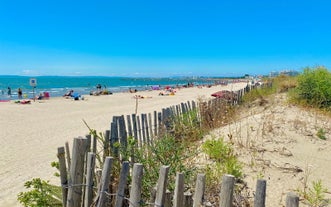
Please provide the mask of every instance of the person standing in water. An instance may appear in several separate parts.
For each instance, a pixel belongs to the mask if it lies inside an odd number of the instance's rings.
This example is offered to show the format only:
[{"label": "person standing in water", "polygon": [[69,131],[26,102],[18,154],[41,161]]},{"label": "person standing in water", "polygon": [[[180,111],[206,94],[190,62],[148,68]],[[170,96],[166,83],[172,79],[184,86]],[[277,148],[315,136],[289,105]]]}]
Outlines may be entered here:
[{"label": "person standing in water", "polygon": [[18,88],[18,99],[22,99],[22,89],[20,88]]},{"label": "person standing in water", "polygon": [[8,85],[8,88],[6,89],[8,89],[7,93],[10,98],[11,96],[11,89]]}]

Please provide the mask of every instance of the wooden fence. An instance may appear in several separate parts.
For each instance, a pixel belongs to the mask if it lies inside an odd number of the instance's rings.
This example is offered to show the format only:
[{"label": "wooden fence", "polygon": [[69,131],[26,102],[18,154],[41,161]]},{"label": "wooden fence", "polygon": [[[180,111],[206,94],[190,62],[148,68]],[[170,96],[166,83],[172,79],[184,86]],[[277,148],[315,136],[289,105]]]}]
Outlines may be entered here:
[{"label": "wooden fence", "polygon": [[[171,133],[173,120],[174,117],[179,117],[185,114],[186,121],[202,124],[206,122],[213,123],[220,113],[224,113],[224,107],[228,104],[233,105],[239,103],[245,93],[251,90],[251,86],[246,88],[235,93],[237,97],[234,98],[224,104],[224,100],[218,99],[214,99],[204,103],[188,102],[175,106],[170,107],[159,112],[138,115],[134,114],[125,116],[114,116],[110,125],[110,129],[104,133],[103,154],[104,165],[102,171],[95,170],[96,160],[98,155],[97,150],[97,137],[88,135],[84,138],[83,137],[75,138],[72,147],[72,156],[70,156],[69,145],[67,142],[64,147],[58,147],[59,166],[62,189],[62,202],[64,207],[87,207],[94,206],[101,207],[105,206],[120,207],[124,206],[137,207],[148,205],[151,207],[188,207],[209,206],[210,203],[204,200],[205,180],[205,174],[198,174],[194,194],[193,196],[190,192],[184,192],[184,177],[182,173],[177,173],[175,191],[172,193],[167,191],[167,183],[169,166],[161,166],[156,189],[152,197],[149,201],[142,200],[142,187],[143,165],[139,163],[134,163],[134,158],[131,156],[132,169],[130,172],[130,165],[128,161],[123,161],[120,173],[118,185],[116,192],[111,192],[109,188],[111,185],[111,173],[113,166],[114,158],[109,156],[109,150],[115,157],[120,158],[119,150],[115,143],[119,143],[121,147],[125,149],[128,144],[128,137],[135,138],[138,147],[151,144],[165,133]],[[232,175],[223,175],[222,182],[219,207],[228,207],[232,206],[235,180]],[[258,180],[254,202],[254,207],[260,207],[265,206],[266,186],[266,180]],[[286,207],[297,207],[299,204],[299,198],[293,193],[288,193],[286,200]],[[130,186],[127,180],[130,173],[132,180]],[[205,116],[206,111],[213,112]],[[97,189],[97,194],[92,193]],[[130,190],[129,194],[124,192]]]},{"label": "wooden fence", "polygon": [[[213,206],[208,202],[204,198],[206,179],[204,174],[198,174],[197,176],[194,194],[190,192],[184,192],[184,175],[181,173],[177,173],[174,193],[167,191],[167,187],[169,166],[161,166],[155,191],[152,195],[150,200],[146,201],[142,200],[142,178],[144,173],[142,164],[138,163],[134,163],[131,172],[129,161],[122,162],[117,191],[113,193],[110,192],[112,170],[113,166],[114,158],[107,156],[105,160],[101,175],[96,176],[100,178],[95,180],[93,178],[96,172],[95,169],[96,154],[92,152],[87,152],[88,138],[75,138],[73,144],[71,165],[69,175],[66,168],[65,147],[58,147],[58,155],[60,167],[60,174],[62,187],[63,207],[88,207],[92,206],[103,207],[109,206],[116,207],[128,206],[133,207],[147,206],[154,207],[188,207]],[[233,207],[233,196],[235,184],[235,178],[231,175],[223,175],[222,180],[219,205],[221,207]],[[254,207],[265,207],[266,199],[266,180],[259,179],[257,183],[256,191],[254,199]],[[286,198],[286,207],[299,207],[299,197],[290,191]],[[132,180],[130,186],[128,183],[128,177],[131,173]],[[124,191],[129,191],[128,196]],[[98,192],[94,195],[94,189]]]}]

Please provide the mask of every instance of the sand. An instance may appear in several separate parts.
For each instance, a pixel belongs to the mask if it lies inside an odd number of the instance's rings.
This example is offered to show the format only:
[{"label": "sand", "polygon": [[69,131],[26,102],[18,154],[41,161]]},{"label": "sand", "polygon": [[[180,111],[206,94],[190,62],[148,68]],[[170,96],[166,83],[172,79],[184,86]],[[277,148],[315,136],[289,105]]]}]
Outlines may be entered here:
[{"label": "sand", "polygon": [[0,103],[0,120],[1,132],[0,141],[1,145],[0,170],[0,206],[21,206],[17,201],[17,194],[25,189],[23,185],[26,181],[36,177],[46,180],[50,180],[53,183],[60,184],[59,179],[53,175],[57,171],[49,165],[53,161],[57,161],[56,153],[58,147],[63,146],[68,141],[71,145],[73,138],[88,135],[88,130],[82,121],[83,119],[88,123],[90,127],[100,132],[110,129],[110,123],[113,115],[129,115],[135,113],[136,107],[136,99],[132,98],[135,94],[147,97],[143,99],[138,99],[138,114],[152,112],[155,110],[159,111],[163,108],[193,100],[211,98],[210,94],[220,90],[237,90],[245,86],[245,83],[238,83],[225,86],[214,86],[210,88],[205,87],[201,88],[187,88],[178,90],[175,96],[159,96],[159,91],[147,91],[135,93],[116,93],[112,95],[96,96],[85,95],[83,100],[76,101],[59,97],[48,100],[36,101],[29,104],[17,104],[13,102],[8,102]]}]

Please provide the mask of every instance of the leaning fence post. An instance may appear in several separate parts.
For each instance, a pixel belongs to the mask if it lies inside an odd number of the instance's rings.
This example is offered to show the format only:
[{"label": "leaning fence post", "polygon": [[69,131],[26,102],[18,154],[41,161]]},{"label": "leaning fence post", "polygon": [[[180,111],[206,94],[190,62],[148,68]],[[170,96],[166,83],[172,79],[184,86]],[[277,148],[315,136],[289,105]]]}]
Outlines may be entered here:
[{"label": "leaning fence post", "polygon": [[102,172],[101,182],[101,186],[100,188],[98,202],[97,207],[102,207],[106,206],[106,202],[108,201],[108,197],[107,193],[109,192],[109,187],[111,172],[111,170],[113,162],[113,157],[106,157],[104,165]]},{"label": "leaning fence post", "polygon": [[82,187],[84,168],[84,162],[86,150],[87,140],[86,138],[78,137],[80,138],[75,138],[73,144],[72,157],[70,177],[69,182],[69,186],[67,202],[67,207],[80,207],[81,205],[82,197],[81,199],[82,193]]},{"label": "leaning fence post", "polygon": [[88,154],[87,161],[87,167],[86,174],[87,172],[86,178],[85,195],[84,202],[84,206],[86,207],[90,207],[92,203],[93,197],[93,182],[95,163],[96,155],[93,153],[89,152]]},{"label": "leaning fence post", "polygon": [[59,147],[57,156],[59,160],[59,166],[60,176],[62,191],[62,203],[63,207],[66,207],[67,197],[68,188],[67,187],[68,182],[67,177],[66,163],[65,158],[65,151],[64,147]]},{"label": "leaning fence post", "polygon": [[121,169],[119,181],[118,188],[116,196],[115,207],[122,207],[123,202],[125,195],[124,196],[125,189],[127,186],[127,180],[129,173],[129,163],[128,161],[124,161],[122,164],[122,168]]},{"label": "leaning fence post", "polygon": [[224,176],[223,174],[222,181],[220,197],[220,207],[232,207],[233,194],[235,177],[232,175],[225,174]]},{"label": "leaning fence post", "polygon": [[205,175],[203,174],[198,174],[197,177],[196,185],[195,190],[193,202],[193,207],[198,207],[202,205],[203,203],[205,187]]},{"label": "leaning fence post", "polygon": [[287,195],[286,200],[286,207],[299,207],[299,198],[295,193],[291,192],[290,191]]},{"label": "leaning fence post", "polygon": [[256,190],[255,195],[254,203],[254,207],[265,207],[266,191],[266,180],[260,179],[258,179],[257,182]]},{"label": "leaning fence post", "polygon": [[155,205],[153,206],[158,207],[163,206],[165,201],[165,197],[167,181],[168,174],[169,170],[169,166],[161,166],[159,173],[159,177],[157,186],[157,190],[156,194]]},{"label": "leaning fence post", "polygon": [[130,194],[130,202],[129,206],[132,207],[140,207],[141,203],[141,197],[142,183],[143,169],[143,165],[139,163],[135,163],[133,167],[132,178],[132,184]]},{"label": "leaning fence post", "polygon": [[173,203],[173,207],[182,207],[184,204],[184,174],[182,173],[177,173],[176,178],[176,182],[174,196]]}]

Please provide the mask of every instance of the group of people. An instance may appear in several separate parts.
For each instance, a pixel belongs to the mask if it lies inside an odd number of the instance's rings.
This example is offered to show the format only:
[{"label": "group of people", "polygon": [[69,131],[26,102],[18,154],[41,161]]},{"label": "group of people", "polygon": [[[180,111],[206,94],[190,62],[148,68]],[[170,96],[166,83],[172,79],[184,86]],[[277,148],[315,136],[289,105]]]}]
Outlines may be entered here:
[{"label": "group of people", "polygon": [[[49,97],[49,93],[47,92],[42,92],[38,95],[37,95],[33,98],[31,99],[35,99],[39,100],[44,99],[48,99]],[[27,99],[28,97],[26,93],[24,94],[23,95],[23,90],[20,88],[18,88],[17,91],[17,98],[20,99]],[[12,91],[11,87],[8,86],[7,89],[7,93],[8,97],[10,97],[11,98],[13,94],[12,95]],[[4,96],[4,92],[2,89],[2,93]]]},{"label": "group of people", "polygon": [[[23,92],[21,88],[18,88],[17,92],[18,98],[18,99],[22,99],[23,97]],[[11,97],[12,95],[12,91],[11,87],[8,86],[7,89],[7,93],[8,97]],[[3,94],[4,94],[3,90],[2,93]]]}]

